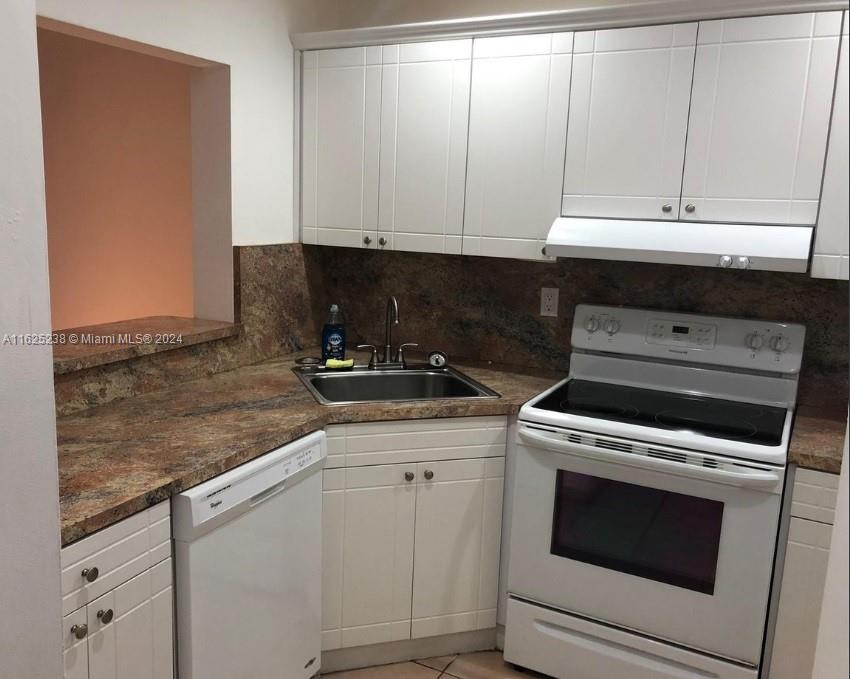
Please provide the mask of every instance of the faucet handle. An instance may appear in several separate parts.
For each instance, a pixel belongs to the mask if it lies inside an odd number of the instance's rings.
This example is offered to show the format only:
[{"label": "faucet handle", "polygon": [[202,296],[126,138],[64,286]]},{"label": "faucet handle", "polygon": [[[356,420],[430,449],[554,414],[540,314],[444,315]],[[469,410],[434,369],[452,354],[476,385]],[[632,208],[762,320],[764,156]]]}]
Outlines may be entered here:
[{"label": "faucet handle", "polygon": [[356,347],[357,350],[371,350],[370,360],[368,366],[370,369],[374,369],[377,363],[377,349],[374,345],[368,344],[361,344]]},{"label": "faucet handle", "polygon": [[398,361],[406,368],[406,363],[404,355],[404,349],[408,347],[419,347],[418,343],[404,343],[399,346],[398,353]]}]

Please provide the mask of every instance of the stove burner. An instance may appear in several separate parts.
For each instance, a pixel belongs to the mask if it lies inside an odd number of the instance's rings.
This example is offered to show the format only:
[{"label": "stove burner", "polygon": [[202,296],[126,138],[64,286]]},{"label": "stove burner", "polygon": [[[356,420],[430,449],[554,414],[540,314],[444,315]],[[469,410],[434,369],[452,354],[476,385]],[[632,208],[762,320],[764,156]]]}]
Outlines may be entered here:
[{"label": "stove burner", "polygon": [[680,431],[750,444],[772,446],[781,445],[783,429],[787,413],[784,408],[720,399],[702,395],[686,394],[589,380],[571,379],[534,403],[534,408],[551,412],[625,423],[630,425]]},{"label": "stove burner", "polygon": [[638,416],[639,412],[638,408],[628,405],[605,404],[595,403],[591,401],[584,401],[580,399],[573,398],[572,400],[566,400],[561,401],[561,409],[566,412],[568,408],[572,407],[599,415],[604,415],[615,416],[625,418],[634,418]]},{"label": "stove burner", "polygon": [[[655,421],[662,425],[698,431],[706,426],[704,419],[698,415],[685,412],[668,410],[660,412],[655,415]],[[751,438],[758,432],[758,428],[750,422],[738,420],[734,425],[730,424],[725,425],[716,423],[712,424],[713,429],[724,438],[731,439],[746,439]]]}]

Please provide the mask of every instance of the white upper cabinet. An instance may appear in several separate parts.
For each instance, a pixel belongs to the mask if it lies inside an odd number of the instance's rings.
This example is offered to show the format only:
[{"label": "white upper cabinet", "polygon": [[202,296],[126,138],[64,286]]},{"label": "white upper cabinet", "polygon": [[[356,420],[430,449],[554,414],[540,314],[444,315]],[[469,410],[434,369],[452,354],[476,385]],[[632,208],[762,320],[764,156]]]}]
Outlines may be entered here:
[{"label": "white upper cabinet", "polygon": [[468,39],[384,46],[382,50],[382,71],[380,141],[379,247],[430,252],[460,253],[463,228],[463,214],[472,41]]},{"label": "white upper cabinet", "polygon": [[848,92],[850,77],[848,70],[848,20],[846,11],[844,15],[838,72],[828,150],[812,263],[812,275],[816,277],[847,279],[850,260],[850,244],[847,237],[850,232],[850,207],[848,203],[848,194],[850,155],[848,151],[850,120],[848,113]]},{"label": "white upper cabinet", "polygon": [[700,22],[683,179],[681,220],[812,225],[816,222],[832,101],[842,13],[829,12],[746,18]]},{"label": "white upper cabinet", "polygon": [[301,161],[301,205],[302,239],[305,243],[373,248],[377,246],[379,144],[381,80],[381,47],[359,47],[354,48],[305,52],[303,58],[301,133],[302,156]]},{"label": "white upper cabinet", "polygon": [[680,24],[575,33],[563,190],[562,215],[569,216],[657,219],[677,219],[678,212],[697,24]]},{"label": "white upper cabinet", "polygon": [[542,247],[551,224],[560,212],[560,188],[562,183],[570,84],[572,32],[476,39],[473,45],[472,78],[463,241],[463,254],[542,259]]}]

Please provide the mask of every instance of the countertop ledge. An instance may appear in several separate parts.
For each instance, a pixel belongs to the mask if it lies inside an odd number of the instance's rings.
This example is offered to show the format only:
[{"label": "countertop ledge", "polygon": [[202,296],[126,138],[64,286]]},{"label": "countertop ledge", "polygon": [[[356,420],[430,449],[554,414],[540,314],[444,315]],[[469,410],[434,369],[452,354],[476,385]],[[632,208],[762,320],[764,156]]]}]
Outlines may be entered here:
[{"label": "countertop ledge", "polygon": [[[535,371],[485,363],[459,363],[456,367],[503,396],[493,400],[424,401],[397,403],[384,402],[339,406],[323,406],[317,403],[291,371],[296,359],[316,352],[303,351],[57,418],[62,546],[67,545],[280,446],[330,424],[415,419],[516,414],[523,403],[564,377],[564,373]],[[806,468],[832,473],[840,472],[846,423],[846,410],[831,411],[799,405],[789,449],[789,461]]]},{"label": "countertop ledge", "polygon": [[515,414],[524,402],[562,378],[564,373],[532,371],[480,363],[458,363],[457,368],[501,394],[501,399],[424,401],[397,403],[386,402],[328,407],[317,403],[291,370],[297,358],[316,352],[295,353],[57,418],[61,533],[63,547],[146,508],[328,424],[395,420]]},{"label": "countertop ledge", "polygon": [[827,409],[801,404],[797,408],[794,426],[789,447],[789,462],[795,463],[800,467],[830,473],[839,474],[841,470],[845,434],[847,423],[847,408]]}]

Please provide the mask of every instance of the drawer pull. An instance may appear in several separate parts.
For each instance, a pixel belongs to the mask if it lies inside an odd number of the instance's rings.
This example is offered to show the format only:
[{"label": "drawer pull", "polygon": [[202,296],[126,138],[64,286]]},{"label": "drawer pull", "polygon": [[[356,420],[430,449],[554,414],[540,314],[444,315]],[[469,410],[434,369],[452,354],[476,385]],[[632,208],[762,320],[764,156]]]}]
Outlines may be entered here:
[{"label": "drawer pull", "polygon": [[97,617],[101,623],[105,625],[110,623],[113,619],[114,615],[114,611],[110,608],[105,611],[100,609],[97,613]]},{"label": "drawer pull", "polygon": [[80,640],[84,639],[87,635],[88,629],[86,624],[76,624],[71,627],[70,632],[76,639]]},{"label": "drawer pull", "polygon": [[96,566],[91,568],[86,568],[81,571],[81,575],[87,582],[92,583],[98,579],[99,575],[99,570]]},{"label": "drawer pull", "polygon": [[425,470],[424,475],[425,479],[428,480],[432,480],[434,477],[434,472],[430,470]]},{"label": "drawer pull", "polygon": [[407,471],[409,472],[405,472],[404,477],[407,482],[411,482],[414,480],[415,476],[413,472]]}]

